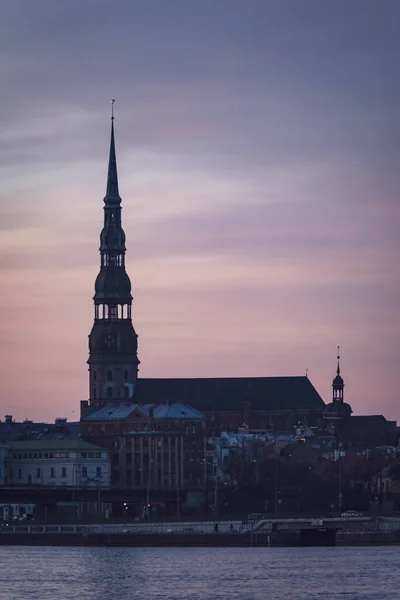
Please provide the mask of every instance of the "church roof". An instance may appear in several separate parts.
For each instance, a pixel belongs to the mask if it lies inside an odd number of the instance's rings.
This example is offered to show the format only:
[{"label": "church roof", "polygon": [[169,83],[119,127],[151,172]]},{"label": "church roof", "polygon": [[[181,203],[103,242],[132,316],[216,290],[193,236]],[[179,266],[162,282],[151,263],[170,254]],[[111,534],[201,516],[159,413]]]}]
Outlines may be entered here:
[{"label": "church roof", "polygon": [[238,410],[242,409],[245,402],[250,402],[252,410],[322,410],[326,407],[324,402],[306,375],[297,377],[252,377],[230,378],[188,378],[170,379],[138,378],[136,385],[135,398],[140,403],[157,402],[166,403],[170,401],[186,403],[200,411],[207,411]]}]

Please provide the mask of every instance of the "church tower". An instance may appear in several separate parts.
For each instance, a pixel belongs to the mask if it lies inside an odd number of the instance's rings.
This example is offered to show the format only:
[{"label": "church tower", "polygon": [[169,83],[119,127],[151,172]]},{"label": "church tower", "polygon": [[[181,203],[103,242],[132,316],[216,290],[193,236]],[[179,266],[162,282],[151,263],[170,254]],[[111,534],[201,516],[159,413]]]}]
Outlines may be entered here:
[{"label": "church tower", "polygon": [[112,113],[111,124],[111,136],[106,195],[104,199],[104,225],[100,237],[100,271],[95,282],[94,309],[94,322],[89,338],[89,404],[93,409],[108,403],[122,403],[128,401],[134,393],[139,363],[137,355],[137,336],[132,324],[132,306],[131,283],[125,268],[125,236],[121,223],[121,198],[119,194],[114,136],[114,117]]}]

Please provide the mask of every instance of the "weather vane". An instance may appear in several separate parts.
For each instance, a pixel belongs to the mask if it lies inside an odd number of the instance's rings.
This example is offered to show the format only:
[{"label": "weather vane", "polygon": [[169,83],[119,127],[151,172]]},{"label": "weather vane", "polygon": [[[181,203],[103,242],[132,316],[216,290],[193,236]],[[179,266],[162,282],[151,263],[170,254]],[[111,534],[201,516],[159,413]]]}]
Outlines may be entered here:
[{"label": "weather vane", "polygon": [[114,119],[113,110],[113,106],[115,102],[115,99],[112,98],[111,100],[112,112],[112,117],[110,118]]}]

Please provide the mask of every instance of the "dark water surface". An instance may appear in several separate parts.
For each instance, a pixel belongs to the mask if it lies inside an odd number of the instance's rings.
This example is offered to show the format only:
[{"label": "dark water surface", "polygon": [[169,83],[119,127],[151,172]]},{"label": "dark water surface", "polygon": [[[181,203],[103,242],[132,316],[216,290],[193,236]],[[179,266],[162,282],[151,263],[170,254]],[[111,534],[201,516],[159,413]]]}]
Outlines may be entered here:
[{"label": "dark water surface", "polygon": [[159,548],[54,548],[32,547],[0,547],[0,600],[127,600],[132,598],[174,600],[270,600],[311,600],[315,599],[344,600],[400,600],[400,547],[334,548],[210,548]]}]

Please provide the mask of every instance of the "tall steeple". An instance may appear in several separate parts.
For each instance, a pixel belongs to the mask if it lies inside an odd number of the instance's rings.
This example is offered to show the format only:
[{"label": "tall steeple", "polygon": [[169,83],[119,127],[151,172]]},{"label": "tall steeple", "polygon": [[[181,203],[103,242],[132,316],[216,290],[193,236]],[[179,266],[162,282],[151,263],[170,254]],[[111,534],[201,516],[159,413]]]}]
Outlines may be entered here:
[{"label": "tall steeple", "polygon": [[137,336],[132,324],[131,313],[132,304],[131,283],[125,268],[125,236],[121,222],[121,199],[119,194],[114,133],[114,116],[112,112],[111,123],[111,135],[106,195],[104,199],[104,225],[100,235],[100,271],[95,282],[94,309],[94,322],[89,338],[89,391],[90,405],[96,407],[111,402],[125,402],[132,397],[135,387],[139,362],[137,355]]}]

